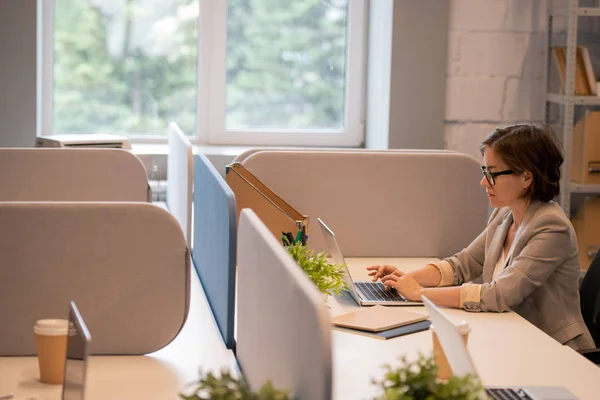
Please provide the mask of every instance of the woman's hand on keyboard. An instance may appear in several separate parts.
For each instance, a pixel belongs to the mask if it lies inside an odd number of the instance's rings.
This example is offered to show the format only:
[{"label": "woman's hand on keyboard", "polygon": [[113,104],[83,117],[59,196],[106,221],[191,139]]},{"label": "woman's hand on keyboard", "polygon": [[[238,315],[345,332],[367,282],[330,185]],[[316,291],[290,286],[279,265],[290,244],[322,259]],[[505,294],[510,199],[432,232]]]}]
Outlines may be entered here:
[{"label": "woman's hand on keyboard", "polygon": [[382,278],[382,282],[386,287],[386,289],[394,288],[403,296],[407,299],[411,301],[421,301],[421,295],[423,288],[412,276],[408,275],[404,275],[399,277],[394,274],[390,274]]},{"label": "woman's hand on keyboard", "polygon": [[367,267],[368,272],[369,271],[368,275],[373,277],[372,281],[375,282],[380,279],[384,277],[392,274],[400,277],[404,275],[404,273],[394,266],[386,265],[375,265]]}]

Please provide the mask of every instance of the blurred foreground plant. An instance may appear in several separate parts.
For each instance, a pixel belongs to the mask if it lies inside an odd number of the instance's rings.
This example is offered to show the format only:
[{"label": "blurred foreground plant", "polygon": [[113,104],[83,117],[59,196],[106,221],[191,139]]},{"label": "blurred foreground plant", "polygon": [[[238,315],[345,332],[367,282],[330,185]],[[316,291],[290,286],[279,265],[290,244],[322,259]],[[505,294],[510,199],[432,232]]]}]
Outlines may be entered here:
[{"label": "blurred foreground plant", "polygon": [[385,372],[384,379],[380,381],[373,379],[373,384],[381,386],[383,394],[376,399],[381,400],[477,400],[484,389],[476,377],[469,375],[462,377],[453,376],[447,381],[437,380],[437,367],[432,357],[427,357],[420,353],[417,361],[409,362],[405,356],[401,357],[402,367],[393,369],[388,365],[384,366]]},{"label": "blurred foreground plant", "polygon": [[180,398],[186,400],[202,400],[206,399],[221,400],[291,400],[286,391],[275,389],[269,379],[265,382],[258,392],[252,392],[248,384],[242,379],[236,379],[227,371],[222,371],[219,377],[210,372],[201,377],[193,394],[188,396],[180,394]]}]

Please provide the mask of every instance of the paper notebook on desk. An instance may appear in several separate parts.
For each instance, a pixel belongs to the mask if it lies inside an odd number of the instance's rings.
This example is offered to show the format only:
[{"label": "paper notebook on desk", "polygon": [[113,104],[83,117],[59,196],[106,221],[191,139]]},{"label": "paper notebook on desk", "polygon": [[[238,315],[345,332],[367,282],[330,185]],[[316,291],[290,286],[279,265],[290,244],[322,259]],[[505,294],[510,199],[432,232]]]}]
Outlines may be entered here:
[{"label": "paper notebook on desk", "polygon": [[431,324],[427,316],[393,307],[388,307],[377,305],[372,307],[366,308],[336,317],[332,318],[331,321],[335,329],[385,340],[391,338],[428,329]]},{"label": "paper notebook on desk", "polygon": [[338,326],[375,332],[391,329],[428,319],[427,315],[424,315],[396,308],[387,307],[379,305],[361,309],[357,311],[335,317],[331,321],[333,325]]},{"label": "paper notebook on desk", "polygon": [[422,321],[399,327],[378,332],[369,331],[335,326],[333,328],[340,331],[346,332],[374,338],[382,340],[385,340],[405,335],[422,331],[428,330],[431,324],[431,321],[427,320]]}]

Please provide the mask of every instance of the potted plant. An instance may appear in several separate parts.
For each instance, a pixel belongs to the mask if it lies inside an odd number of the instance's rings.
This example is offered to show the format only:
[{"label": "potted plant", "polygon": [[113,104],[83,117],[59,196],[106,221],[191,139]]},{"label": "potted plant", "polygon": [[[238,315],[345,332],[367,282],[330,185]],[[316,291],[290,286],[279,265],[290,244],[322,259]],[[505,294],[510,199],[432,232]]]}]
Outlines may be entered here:
[{"label": "potted plant", "polygon": [[270,381],[265,382],[258,392],[252,392],[249,386],[243,378],[239,379],[234,378],[228,371],[222,371],[219,377],[210,372],[202,376],[195,389],[193,394],[187,396],[180,393],[180,398],[184,400],[202,400],[206,399],[219,400],[286,400],[291,399],[285,391],[275,389]]},{"label": "potted plant", "polygon": [[420,353],[418,360],[410,363],[405,356],[400,358],[403,366],[395,369],[388,365],[384,366],[385,370],[384,378],[380,381],[373,379],[373,384],[379,385],[384,393],[376,399],[385,400],[441,400],[445,399],[460,400],[477,400],[484,389],[478,379],[470,375],[463,377],[452,376],[448,381],[442,381],[437,378],[437,368],[432,357],[426,357]]},{"label": "potted plant", "polygon": [[324,251],[317,254],[314,251],[307,248],[304,241],[298,240],[292,242],[287,236],[283,235],[282,238],[283,243],[288,253],[313,282],[320,292],[326,295],[339,294],[343,290],[347,290],[347,285],[343,278],[345,265],[332,264],[327,261],[327,255]]}]

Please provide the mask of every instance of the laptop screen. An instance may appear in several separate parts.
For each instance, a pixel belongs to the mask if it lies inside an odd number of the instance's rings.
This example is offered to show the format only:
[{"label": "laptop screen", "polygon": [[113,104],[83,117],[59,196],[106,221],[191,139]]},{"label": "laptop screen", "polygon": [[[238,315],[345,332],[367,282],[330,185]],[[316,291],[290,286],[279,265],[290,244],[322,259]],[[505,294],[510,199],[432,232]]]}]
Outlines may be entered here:
[{"label": "laptop screen", "polygon": [[86,367],[91,336],[74,302],[71,301],[69,315],[69,331],[67,341],[67,345],[64,374],[62,400],[83,400],[85,392]]},{"label": "laptop screen", "polygon": [[329,254],[333,260],[335,264],[341,265],[346,264],[343,255],[342,255],[336,240],[335,235],[331,229],[319,218],[317,218],[322,230],[325,239],[327,244]]},{"label": "laptop screen", "polygon": [[349,271],[347,265],[335,238],[335,235],[331,229],[319,218],[316,218],[320,225],[328,247],[328,251],[335,264],[340,265],[344,265],[343,274],[343,278],[348,286],[350,295],[351,295],[359,305],[361,301],[357,292]]}]

